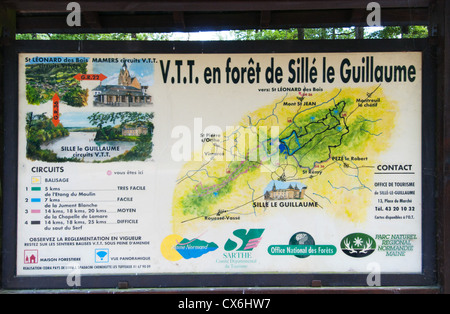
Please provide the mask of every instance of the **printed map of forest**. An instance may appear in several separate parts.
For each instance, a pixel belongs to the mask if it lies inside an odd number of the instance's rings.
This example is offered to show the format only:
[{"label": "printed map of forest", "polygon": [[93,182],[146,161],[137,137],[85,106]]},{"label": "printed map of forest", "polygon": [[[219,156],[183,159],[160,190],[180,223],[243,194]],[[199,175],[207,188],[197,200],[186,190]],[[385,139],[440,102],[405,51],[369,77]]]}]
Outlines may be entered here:
[{"label": "printed map of forest", "polygon": [[[204,144],[202,152],[203,159],[186,162],[178,178],[173,203],[174,229],[186,228],[190,225],[207,221],[253,220],[274,213],[281,208],[271,208],[267,200],[284,200],[284,206],[296,211],[306,208],[325,211],[331,215],[350,221],[365,221],[367,213],[366,209],[372,200],[373,173],[379,154],[389,147],[390,134],[395,124],[398,109],[396,103],[387,99],[378,84],[367,88],[349,88],[311,93],[289,93],[258,110],[245,116],[232,133],[222,133],[219,142],[213,141]],[[289,188],[294,192],[304,190],[296,196],[288,197]],[[251,158],[256,150],[258,158]]]}]

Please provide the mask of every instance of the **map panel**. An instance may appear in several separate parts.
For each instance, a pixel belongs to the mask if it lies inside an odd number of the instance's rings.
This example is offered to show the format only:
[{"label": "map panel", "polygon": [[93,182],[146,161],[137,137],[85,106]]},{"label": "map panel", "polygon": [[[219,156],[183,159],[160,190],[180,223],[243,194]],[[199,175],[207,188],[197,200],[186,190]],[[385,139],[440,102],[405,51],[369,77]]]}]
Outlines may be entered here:
[{"label": "map panel", "polygon": [[420,273],[422,267],[422,57],[420,52],[369,53],[179,54],[19,54],[19,145],[17,271],[19,276],[66,275],[74,271],[84,274],[107,275],[112,274],[221,273],[369,273],[373,267],[387,273]]}]

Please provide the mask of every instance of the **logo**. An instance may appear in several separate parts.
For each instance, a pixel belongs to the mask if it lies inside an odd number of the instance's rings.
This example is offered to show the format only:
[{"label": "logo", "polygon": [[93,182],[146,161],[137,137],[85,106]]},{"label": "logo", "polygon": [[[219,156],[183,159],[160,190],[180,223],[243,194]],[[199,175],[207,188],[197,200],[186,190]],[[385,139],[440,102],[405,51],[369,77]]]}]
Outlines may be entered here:
[{"label": "logo", "polygon": [[223,252],[221,258],[216,259],[216,263],[222,264],[225,268],[239,271],[247,268],[253,264],[257,263],[257,259],[253,255],[253,250],[258,246],[262,239],[262,235],[265,229],[238,229],[232,232],[233,236],[227,239],[224,248],[225,252]]},{"label": "logo", "polygon": [[98,263],[108,263],[109,261],[109,249],[95,249],[95,262]]},{"label": "logo", "polygon": [[209,252],[216,250],[219,247],[213,242],[208,242],[201,240],[197,238],[192,239],[188,239],[176,234],[173,234],[168,236],[162,241],[160,249],[162,254],[167,260],[171,261],[175,261],[179,260],[183,258],[186,259],[197,258]]},{"label": "logo", "polygon": [[357,258],[364,257],[368,256],[374,252],[376,247],[376,243],[374,239],[370,236],[366,234],[362,233],[354,233],[348,235],[343,238],[340,244],[342,250],[346,255]]},{"label": "logo", "polygon": [[24,250],[24,263],[27,264],[37,264],[38,262],[38,250]]},{"label": "logo", "polygon": [[[315,242],[313,237],[309,234],[305,232],[297,232],[291,237],[289,241],[289,245],[304,245],[302,246],[309,245],[315,245]],[[295,257],[300,258],[305,258],[311,255],[305,253],[307,253],[307,247],[304,247],[304,252],[299,252],[302,253],[298,255],[294,255]]]},{"label": "logo", "polygon": [[317,255],[328,256],[336,254],[336,247],[333,245],[316,245],[313,237],[309,234],[305,232],[298,232],[291,236],[288,245],[272,245],[268,247],[268,253],[271,255],[287,255],[294,256],[298,258],[305,258],[311,255]]},{"label": "logo", "polygon": [[[258,246],[262,238],[261,237],[265,229],[249,229],[248,231],[245,229],[238,229],[233,232],[233,236],[237,237],[236,241],[229,239],[226,241],[224,248],[226,251],[230,251],[234,250],[239,251],[251,251]],[[237,248],[239,244],[239,241],[241,245]]]}]

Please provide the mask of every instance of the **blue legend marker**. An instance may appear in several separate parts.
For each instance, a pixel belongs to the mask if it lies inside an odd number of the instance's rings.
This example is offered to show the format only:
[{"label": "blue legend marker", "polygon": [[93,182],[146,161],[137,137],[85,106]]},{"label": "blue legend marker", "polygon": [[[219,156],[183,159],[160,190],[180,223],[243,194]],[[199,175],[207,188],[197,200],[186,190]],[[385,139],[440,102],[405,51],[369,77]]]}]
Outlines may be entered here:
[{"label": "blue legend marker", "polygon": [[39,198],[31,198],[31,202],[41,202],[41,199]]}]

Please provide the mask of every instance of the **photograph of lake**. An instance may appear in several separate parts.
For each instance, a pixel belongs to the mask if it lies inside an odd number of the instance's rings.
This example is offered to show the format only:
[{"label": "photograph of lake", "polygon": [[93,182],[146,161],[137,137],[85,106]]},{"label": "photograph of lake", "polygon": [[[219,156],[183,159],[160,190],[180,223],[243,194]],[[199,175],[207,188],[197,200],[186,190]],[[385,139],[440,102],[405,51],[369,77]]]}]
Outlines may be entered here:
[{"label": "photograph of lake", "polygon": [[28,159],[56,162],[99,162],[145,160],[150,158],[153,147],[152,138],[154,127],[152,121],[154,113],[122,112],[103,113],[99,112],[68,112],[60,115],[60,122],[55,125],[50,118],[43,114],[38,115],[28,111],[26,118],[27,142],[27,155]]}]

